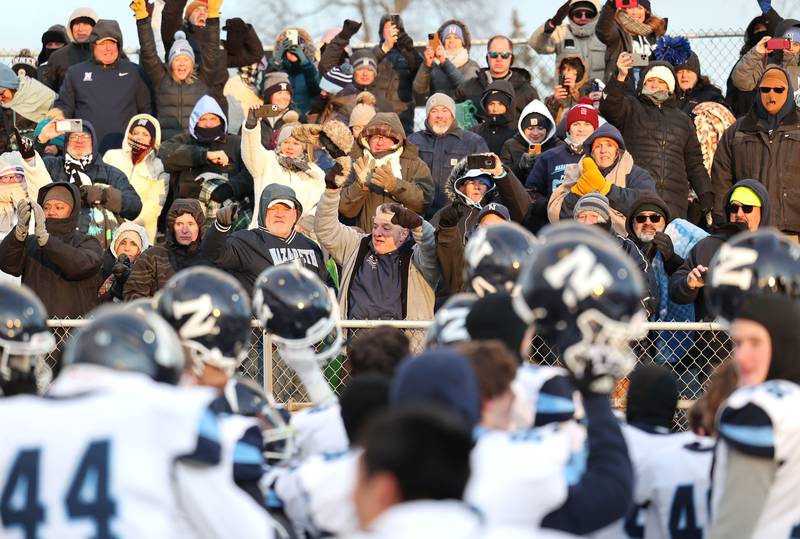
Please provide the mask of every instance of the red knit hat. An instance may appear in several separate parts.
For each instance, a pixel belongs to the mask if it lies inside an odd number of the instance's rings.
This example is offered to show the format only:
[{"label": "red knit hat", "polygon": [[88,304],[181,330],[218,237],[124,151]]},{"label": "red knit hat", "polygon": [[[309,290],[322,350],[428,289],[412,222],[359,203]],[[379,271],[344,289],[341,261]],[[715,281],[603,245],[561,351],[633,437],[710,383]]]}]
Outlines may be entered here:
[{"label": "red knit hat", "polygon": [[574,106],[567,112],[566,126],[567,132],[574,121],[584,121],[590,123],[597,130],[599,123],[598,114],[592,103],[592,101],[589,97],[584,97]]}]

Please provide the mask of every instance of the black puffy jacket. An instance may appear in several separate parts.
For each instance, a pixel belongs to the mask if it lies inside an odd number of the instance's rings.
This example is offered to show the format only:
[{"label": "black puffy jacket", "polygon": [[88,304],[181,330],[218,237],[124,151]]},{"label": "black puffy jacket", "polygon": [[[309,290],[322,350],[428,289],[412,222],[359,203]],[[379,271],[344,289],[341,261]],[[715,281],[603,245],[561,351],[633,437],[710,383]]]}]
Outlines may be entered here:
[{"label": "black puffy jacket", "polygon": [[[635,96],[625,95],[625,84],[612,77],[606,85],[604,98],[600,104],[600,114],[622,132],[628,151],[633,155],[635,163],[648,171],[655,179],[657,192],[668,205],[672,216],[676,218],[687,218],[689,186],[693,187],[701,201],[706,204],[705,210],[710,210],[712,191],[710,178],[704,166],[702,154],[693,123],[687,115],[675,107],[675,99],[671,98],[661,106],[656,106],[640,95]],[[654,61],[650,67],[661,65],[673,69],[668,63]]]}]

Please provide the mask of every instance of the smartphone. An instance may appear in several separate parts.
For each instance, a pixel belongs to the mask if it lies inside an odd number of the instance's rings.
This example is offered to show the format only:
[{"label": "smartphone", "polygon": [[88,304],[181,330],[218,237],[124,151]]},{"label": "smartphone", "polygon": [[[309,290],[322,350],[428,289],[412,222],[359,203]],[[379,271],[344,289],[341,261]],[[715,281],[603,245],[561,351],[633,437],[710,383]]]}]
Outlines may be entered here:
[{"label": "smartphone", "polygon": [[292,44],[297,45],[298,43],[298,30],[296,29],[287,29],[286,32],[286,38],[289,39]]},{"label": "smartphone", "polygon": [[562,73],[559,78],[559,85],[563,87],[565,86],[565,77]]},{"label": "smartphone", "polygon": [[271,104],[264,104],[255,110],[254,114],[257,119],[269,118],[279,116],[281,112],[277,105]]},{"label": "smartphone", "polygon": [[791,50],[791,46],[792,42],[790,38],[773,38],[766,42],[766,49],[770,51],[779,50]]},{"label": "smartphone", "polygon": [[428,35],[428,46],[435,52],[441,44],[441,42],[437,33],[431,33],[429,34]]},{"label": "smartphone", "polygon": [[632,67],[647,67],[650,63],[650,55],[645,53],[633,53],[632,56],[633,62]]},{"label": "smartphone", "polygon": [[528,150],[528,154],[531,155],[539,155],[541,154],[542,146],[541,144],[530,144]]},{"label": "smartphone", "polygon": [[467,157],[467,168],[471,170],[478,170],[480,169],[491,170],[495,168],[495,155],[479,154],[472,154]]},{"label": "smartphone", "polygon": [[395,27],[399,29],[400,14],[395,13],[394,14],[390,14],[390,21]]},{"label": "smartphone", "polygon": [[56,131],[63,133],[79,133],[83,132],[83,127],[81,119],[65,119],[61,120],[56,120]]},{"label": "smartphone", "polygon": [[639,5],[638,0],[616,0],[616,8],[619,9],[634,8],[638,6]]}]

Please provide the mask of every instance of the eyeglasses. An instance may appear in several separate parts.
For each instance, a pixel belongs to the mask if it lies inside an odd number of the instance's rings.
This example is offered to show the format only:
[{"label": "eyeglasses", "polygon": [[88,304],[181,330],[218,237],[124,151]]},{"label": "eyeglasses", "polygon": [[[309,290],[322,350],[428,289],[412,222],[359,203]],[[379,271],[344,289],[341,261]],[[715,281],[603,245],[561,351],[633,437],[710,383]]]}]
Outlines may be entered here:
[{"label": "eyeglasses", "polygon": [[73,133],[69,136],[69,140],[87,140],[91,138],[91,134],[87,133]]},{"label": "eyeglasses", "polygon": [[737,204],[727,204],[727,210],[729,214],[737,214],[740,208],[744,214],[751,214],[755,206],[751,205]]},{"label": "eyeglasses", "polygon": [[490,51],[488,54],[489,58],[493,59],[497,59],[499,57],[503,59],[508,59],[512,56],[512,52],[503,52]]},{"label": "eyeglasses", "polygon": [[572,12],[571,15],[572,18],[583,19],[590,19],[594,18],[595,14],[593,11],[580,9]]},{"label": "eyeglasses", "polygon": [[657,223],[661,222],[663,216],[659,214],[645,215],[635,215],[635,221],[640,224],[646,223],[648,220],[652,223]]},{"label": "eyeglasses", "polygon": [[784,87],[759,87],[760,92],[763,94],[767,94],[771,92],[773,92],[779,95],[784,93],[787,89]]}]

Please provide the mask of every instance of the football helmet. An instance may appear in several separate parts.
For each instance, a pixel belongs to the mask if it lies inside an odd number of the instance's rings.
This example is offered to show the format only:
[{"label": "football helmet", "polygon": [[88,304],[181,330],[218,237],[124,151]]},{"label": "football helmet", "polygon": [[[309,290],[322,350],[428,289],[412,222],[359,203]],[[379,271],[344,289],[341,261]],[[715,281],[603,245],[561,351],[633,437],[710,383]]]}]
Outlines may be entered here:
[{"label": "football helmet", "polygon": [[290,263],[267,268],[260,274],[254,286],[253,311],[265,330],[271,334],[274,341],[280,348],[313,350],[316,360],[323,364],[337,355],[341,351],[343,341],[338,304],[334,292],[323,283],[316,274],[298,264]]},{"label": "football helmet", "polygon": [[783,296],[791,300],[800,299],[800,246],[776,230],[772,229],[760,229],[752,232],[741,233],[722,245],[710,263],[706,281],[707,285],[705,295],[710,312],[724,321],[729,322],[736,318],[737,312],[744,300],[760,296],[775,295]]},{"label": "football helmet", "polygon": [[231,377],[246,356],[250,339],[250,306],[248,294],[235,278],[217,269],[202,266],[181,270],[168,281],[159,295],[157,311],[177,332],[190,358],[193,372],[198,376],[202,376],[206,364],[211,364]]},{"label": "football helmet", "polygon": [[55,340],[47,325],[47,311],[39,299],[26,285],[17,285],[1,284],[0,289],[0,382],[3,386],[12,381],[27,384],[33,382],[41,392],[51,381],[52,373],[45,361],[45,356],[55,348]]},{"label": "football helmet", "polygon": [[633,366],[633,359],[629,351],[629,342],[645,335],[646,315],[641,302],[645,289],[641,272],[609,235],[605,237],[587,234],[582,228],[578,234],[553,232],[522,271],[513,295],[513,308],[522,319],[534,325],[535,332],[552,348],[559,352],[570,371],[583,373],[589,363],[596,374],[602,372],[617,377],[625,375]]},{"label": "football helmet", "polygon": [[289,412],[278,406],[271,395],[267,394],[251,379],[235,377],[229,380],[223,390],[224,406],[224,412],[257,418],[262,428],[263,454],[268,463],[272,465],[287,462],[292,457],[294,450],[294,434],[289,424]]},{"label": "football helmet", "polygon": [[532,257],[538,244],[536,237],[517,223],[499,223],[478,227],[465,246],[464,277],[465,286],[480,297],[500,291],[511,292],[516,282],[523,263]]},{"label": "football helmet", "polygon": [[174,330],[159,316],[153,313],[146,315],[127,309],[119,305],[100,306],[89,314],[90,322],[80,329],[77,334],[68,341],[63,356],[64,366],[83,364],[97,365],[119,371],[143,373],[156,381],[175,385],[179,381],[184,365],[184,356],[180,341]]},{"label": "football helmet", "polygon": [[423,347],[427,349],[439,346],[449,346],[470,340],[470,335],[466,328],[466,319],[472,307],[479,297],[474,294],[461,293],[452,296],[440,307],[426,333]]}]

